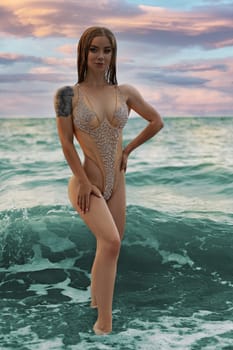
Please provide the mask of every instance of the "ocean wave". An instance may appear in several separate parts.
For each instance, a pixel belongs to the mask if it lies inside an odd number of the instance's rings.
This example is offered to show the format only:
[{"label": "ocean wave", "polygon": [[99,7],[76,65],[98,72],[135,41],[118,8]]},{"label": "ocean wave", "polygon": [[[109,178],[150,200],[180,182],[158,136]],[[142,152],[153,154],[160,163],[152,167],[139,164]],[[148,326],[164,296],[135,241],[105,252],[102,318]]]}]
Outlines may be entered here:
[{"label": "ocean wave", "polygon": [[[70,173],[61,150],[54,119],[31,119],[1,120],[0,148],[2,153],[0,161],[1,176],[0,231],[0,303],[1,311],[0,326],[1,330],[0,345],[1,349],[15,348],[32,350],[41,348],[94,349],[113,348],[117,350],[134,349],[182,349],[217,349],[230,348],[232,343],[232,286],[233,241],[232,232],[233,223],[232,204],[233,192],[232,183],[232,119],[212,118],[165,118],[165,128],[158,135],[130,154],[126,175],[127,183],[127,224],[119,258],[113,309],[113,334],[109,337],[93,337],[92,326],[96,318],[96,311],[89,308],[90,298],[90,273],[95,251],[95,239],[77,214],[70,206],[67,196],[67,183]],[[124,144],[130,142],[147,123],[139,118],[131,118],[124,131]]]},{"label": "ocean wave", "polygon": [[[232,225],[223,222],[218,223],[206,218],[187,217],[187,213],[174,216],[168,213],[130,204],[127,208],[127,223],[119,260],[114,299],[114,333],[107,339],[102,341],[91,335],[94,321],[93,312],[89,307],[90,299],[90,273],[95,251],[95,240],[81,219],[68,205],[48,205],[28,208],[5,210],[0,213],[1,226],[0,231],[0,298],[3,318],[0,322],[2,329],[0,344],[9,347],[13,345],[13,340],[29,349],[38,348],[44,344],[50,344],[55,349],[60,349],[64,344],[75,349],[101,349],[103,345],[122,350],[126,344],[129,349],[153,349],[155,337],[159,348],[179,348],[181,343],[188,349],[209,346],[229,345],[231,338],[230,330],[232,326],[232,273],[231,269],[233,261],[232,252],[233,241],[232,234]],[[5,320],[9,321],[10,327]]]},{"label": "ocean wave", "polygon": [[[230,280],[232,275],[231,268],[233,262],[232,251],[233,246],[232,225],[225,222],[217,223],[209,219],[187,217],[187,214],[174,216],[170,214],[130,204],[127,209],[127,222],[121,255],[120,268],[126,269],[131,268],[136,271],[145,271],[171,269],[184,267],[194,271],[198,269],[210,273],[215,272]],[[9,268],[15,264],[23,265],[38,258],[35,247],[39,247],[41,259],[46,259],[51,262],[57,262],[77,256],[84,270],[89,271],[92,258],[95,247],[95,241],[92,235],[80,218],[69,206],[39,206],[33,208],[2,211],[0,217],[1,221],[0,240],[1,253],[0,258],[2,268]]]},{"label": "ocean wave", "polygon": [[210,163],[205,163],[189,165],[159,166],[152,167],[149,165],[146,167],[140,164],[139,162],[138,167],[142,170],[136,171],[134,170],[127,174],[127,179],[129,183],[137,186],[141,186],[157,184],[172,184],[177,185],[177,184],[193,186],[219,186],[225,186],[232,185],[232,177],[233,175],[232,168],[220,167]]}]

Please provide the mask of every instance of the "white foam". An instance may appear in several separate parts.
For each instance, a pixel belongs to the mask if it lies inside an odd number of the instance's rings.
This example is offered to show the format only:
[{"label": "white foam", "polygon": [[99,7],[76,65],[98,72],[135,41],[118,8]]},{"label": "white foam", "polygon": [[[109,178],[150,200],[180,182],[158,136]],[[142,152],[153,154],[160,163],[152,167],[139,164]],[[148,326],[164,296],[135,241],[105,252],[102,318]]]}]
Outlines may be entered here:
[{"label": "white foam", "polygon": [[186,251],[184,251],[184,255],[183,255],[176,253],[172,253],[168,251],[163,250],[159,250],[160,255],[161,255],[163,260],[162,263],[175,262],[178,264],[173,267],[179,267],[187,264],[188,265],[191,267],[192,267],[194,263],[188,256]]},{"label": "white foam", "polygon": [[49,340],[39,339],[36,333],[32,331],[30,326],[20,328],[16,330],[18,331],[12,331],[8,334],[6,336],[5,334],[3,339],[5,344],[7,344],[5,348],[1,346],[1,350],[9,349],[9,344],[13,343],[17,338],[17,342],[21,339],[23,344],[32,350],[58,350],[62,349],[64,345],[61,338],[57,338]]},{"label": "white foam", "polygon": [[[137,319],[131,322],[131,327],[125,331],[120,333],[123,338],[136,337],[140,339],[137,344],[137,350],[168,350],[173,349],[182,350],[180,349],[191,350],[200,341],[205,339],[206,345],[202,344],[200,349],[211,350],[221,349],[225,346],[232,345],[232,339],[225,337],[220,337],[225,333],[233,331],[233,322],[229,320],[223,321],[214,321],[202,319],[202,317],[212,313],[208,311],[203,310],[194,314],[190,317],[183,317],[165,316],[159,317],[157,322],[143,322]],[[132,326],[136,326],[136,328],[132,328]]]}]

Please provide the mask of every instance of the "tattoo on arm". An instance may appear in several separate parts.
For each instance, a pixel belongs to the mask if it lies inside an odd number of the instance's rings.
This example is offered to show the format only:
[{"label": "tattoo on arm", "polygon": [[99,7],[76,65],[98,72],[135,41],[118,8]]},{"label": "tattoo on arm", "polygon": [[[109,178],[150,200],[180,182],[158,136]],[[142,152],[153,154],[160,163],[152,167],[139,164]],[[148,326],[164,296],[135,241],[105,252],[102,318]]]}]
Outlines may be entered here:
[{"label": "tattoo on arm", "polygon": [[58,90],[55,97],[55,107],[56,115],[59,117],[68,117],[72,112],[72,98],[74,95],[72,87],[68,86],[67,86]]}]

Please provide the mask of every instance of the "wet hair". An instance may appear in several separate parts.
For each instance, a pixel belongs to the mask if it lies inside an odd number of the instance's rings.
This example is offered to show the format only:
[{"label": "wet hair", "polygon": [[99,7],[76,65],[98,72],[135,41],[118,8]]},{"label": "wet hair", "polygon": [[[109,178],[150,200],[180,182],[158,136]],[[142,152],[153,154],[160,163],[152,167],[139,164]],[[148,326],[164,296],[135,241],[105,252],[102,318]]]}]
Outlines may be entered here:
[{"label": "wet hair", "polygon": [[117,85],[116,70],[116,64],[117,46],[116,39],[113,33],[108,29],[104,27],[99,27],[95,26],[87,28],[81,36],[78,44],[77,53],[77,61],[78,79],[78,83],[83,82],[86,76],[87,72],[87,59],[92,40],[98,36],[103,36],[107,37],[110,43],[112,51],[112,55],[110,64],[108,69],[106,73],[106,80],[109,84],[113,85]]}]

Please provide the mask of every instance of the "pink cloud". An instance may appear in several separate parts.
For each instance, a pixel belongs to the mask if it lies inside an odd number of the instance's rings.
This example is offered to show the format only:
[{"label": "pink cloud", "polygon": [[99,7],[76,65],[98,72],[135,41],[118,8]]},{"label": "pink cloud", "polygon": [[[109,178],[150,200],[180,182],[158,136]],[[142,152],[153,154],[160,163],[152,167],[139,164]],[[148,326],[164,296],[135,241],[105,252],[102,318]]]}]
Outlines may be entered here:
[{"label": "pink cloud", "polygon": [[[144,96],[148,100],[164,115],[233,115],[232,82],[233,66],[231,57],[223,59],[204,59],[196,60],[186,57],[182,62],[176,55],[178,49],[181,58],[183,48],[198,47],[212,50],[233,45],[232,37],[233,19],[233,8],[227,5],[196,8],[189,11],[178,11],[154,6],[130,5],[125,0],[102,0],[97,3],[93,12],[93,0],[65,2],[58,0],[49,0],[43,3],[36,0],[8,0],[0,13],[0,31],[4,37],[9,38],[13,36],[22,38],[34,36],[40,38],[40,43],[52,37],[68,37],[77,40],[83,29],[90,25],[102,25],[109,26],[116,34],[123,47],[118,60],[119,69],[124,79],[138,87]],[[14,116],[27,114],[31,116],[54,115],[52,100],[54,91],[60,86],[75,83],[76,77],[76,45],[65,44],[63,38],[60,47],[48,49],[46,42],[44,57],[14,53],[0,52],[0,64],[3,68],[0,78],[2,84],[1,91],[6,98],[1,110],[1,116],[10,115]],[[164,59],[174,54],[174,59],[169,60],[177,63],[165,64],[168,60]],[[133,43],[131,47],[124,51],[124,45]],[[43,107],[40,106],[43,98]],[[125,54],[128,49],[129,55]],[[12,98],[15,102],[13,107]]]},{"label": "pink cloud", "polygon": [[0,52],[0,64],[5,65],[13,64],[18,63],[30,62],[35,64],[39,64],[43,62],[43,59],[39,57],[33,56],[22,55],[20,54],[6,53],[2,52],[1,54]]},{"label": "pink cloud", "polygon": [[233,114],[232,80],[233,70],[233,61],[229,58],[218,59],[202,61],[200,60],[194,60],[187,62],[162,66],[156,68],[148,67],[148,74],[142,73],[145,79],[140,79],[138,87],[145,97],[164,115],[190,116],[191,115],[214,115],[212,116],[224,115],[229,116]]},{"label": "pink cloud", "polygon": [[[4,105],[1,111],[1,117],[5,118],[6,117],[29,117],[27,116],[34,117],[50,117],[54,115],[53,110],[53,97],[51,93],[50,94],[39,91],[37,93],[37,97],[33,99],[33,95],[29,91],[25,90],[25,92],[11,91],[11,89],[9,93],[4,93]],[[14,101],[14,103],[11,102]],[[40,102],[43,101],[43,103]]]},{"label": "pink cloud", "polygon": [[222,47],[232,45],[233,15],[233,11],[232,7],[226,5],[227,11],[220,10],[221,8],[216,6],[200,8],[190,11],[177,11],[154,6],[136,5],[130,5],[125,1],[121,0],[117,1],[102,1],[95,4],[95,11],[93,11],[93,1],[79,1],[67,3],[58,0],[43,2],[24,0],[11,1],[2,8],[4,12],[0,19],[0,29],[2,32],[9,33],[19,36],[32,35],[39,37],[56,36],[65,36],[74,38],[78,38],[80,34],[86,26],[99,24],[108,26],[125,38],[132,40],[142,40],[161,45],[182,46],[198,45],[208,48]]},{"label": "pink cloud", "polygon": [[67,44],[68,45],[63,45],[57,48],[57,51],[62,53],[66,55],[68,55],[74,57],[76,54],[76,49],[75,45],[71,45]]},{"label": "pink cloud", "polygon": [[54,82],[58,83],[64,81],[64,79],[68,77],[61,74],[58,77],[57,73],[40,72],[38,73],[27,73],[7,74],[0,74],[0,80],[2,84],[5,83],[9,83],[28,82],[34,81],[47,82]]}]

